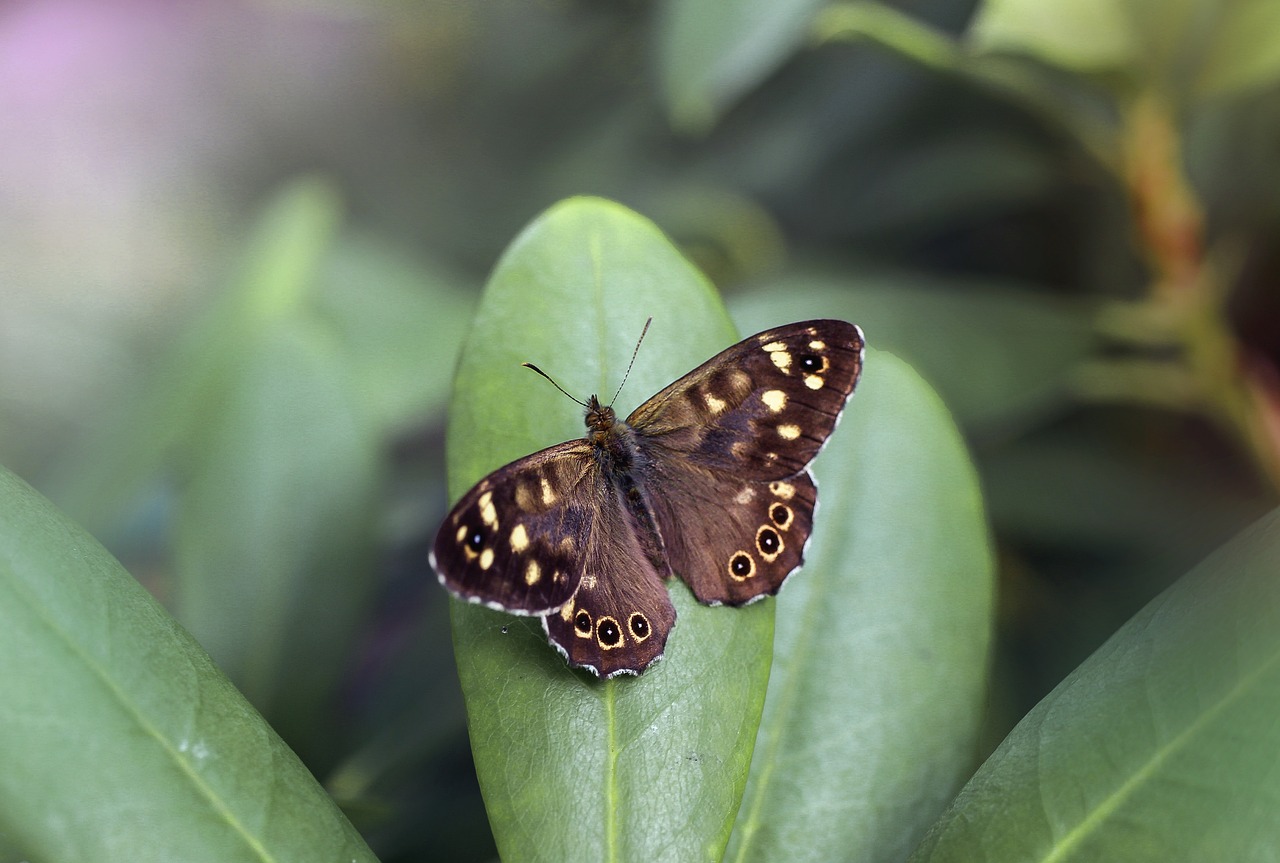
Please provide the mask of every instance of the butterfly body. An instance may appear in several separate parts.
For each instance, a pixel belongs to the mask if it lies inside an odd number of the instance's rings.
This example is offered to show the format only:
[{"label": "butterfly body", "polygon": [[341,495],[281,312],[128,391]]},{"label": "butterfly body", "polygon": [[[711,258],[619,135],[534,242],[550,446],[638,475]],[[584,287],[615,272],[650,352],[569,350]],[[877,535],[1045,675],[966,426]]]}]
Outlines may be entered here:
[{"label": "butterfly body", "polygon": [[809,321],[769,330],[738,343],[662,390],[622,421],[593,394],[586,404],[587,437],[559,444],[501,467],[468,491],[444,520],[431,556],[442,583],[459,597],[513,613],[540,616],[549,639],[572,664],[603,676],[640,672],[660,656],[676,617],[664,581],[674,575],[684,579],[701,603],[740,605],[774,593],[802,562],[817,497],[808,465],[834,427],[861,370],[863,341],[859,329],[842,321]]}]

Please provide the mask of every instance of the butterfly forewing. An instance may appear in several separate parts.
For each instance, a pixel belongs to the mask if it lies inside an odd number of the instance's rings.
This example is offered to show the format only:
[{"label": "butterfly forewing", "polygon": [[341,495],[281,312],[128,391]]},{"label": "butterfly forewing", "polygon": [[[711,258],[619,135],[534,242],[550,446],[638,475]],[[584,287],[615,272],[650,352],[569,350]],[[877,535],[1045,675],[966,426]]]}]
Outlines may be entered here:
[{"label": "butterfly forewing", "polygon": [[661,391],[634,411],[626,420],[646,442],[654,443],[659,461],[688,460],[701,466],[732,471],[736,475],[759,480],[780,479],[797,474],[809,464],[831,432],[862,369],[863,337],[856,326],[837,320],[815,320],[767,330],[730,347]]},{"label": "butterfly forewing", "polygon": [[561,444],[508,464],[489,475],[464,495],[444,521],[433,545],[432,562],[443,585],[460,597],[514,613],[540,615],[560,609],[575,593],[584,567],[584,554],[596,516],[593,507],[600,478],[588,442],[579,440]]}]

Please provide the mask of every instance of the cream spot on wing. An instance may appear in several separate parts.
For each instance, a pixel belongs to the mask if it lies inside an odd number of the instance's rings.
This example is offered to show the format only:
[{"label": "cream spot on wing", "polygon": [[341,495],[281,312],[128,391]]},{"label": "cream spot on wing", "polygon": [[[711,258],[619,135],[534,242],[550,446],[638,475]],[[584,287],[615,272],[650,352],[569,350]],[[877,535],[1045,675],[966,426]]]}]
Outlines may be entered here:
[{"label": "cream spot on wing", "polygon": [[553,582],[558,583],[562,583],[566,581],[566,576],[564,572],[559,570],[554,570],[552,578]]},{"label": "cream spot on wing", "polygon": [[774,413],[780,412],[786,406],[787,400],[786,394],[781,390],[767,390],[762,394],[761,398],[765,405]]},{"label": "cream spot on wing", "polygon": [[819,351],[823,350],[827,347],[823,341],[815,339],[809,343],[809,347],[814,350]]},{"label": "cream spot on wing", "polygon": [[724,411],[727,406],[727,402],[709,393],[703,393],[703,399],[709,411],[714,415],[718,414]]},{"label": "cream spot on wing", "polygon": [[479,554],[479,564],[482,570],[486,570],[492,565],[495,556],[493,550],[490,548],[486,548]]},{"label": "cream spot on wing", "polygon": [[541,571],[540,566],[536,560],[530,560],[526,567],[524,578],[527,585],[532,586],[536,584],[541,579]]},{"label": "cream spot on wing", "polygon": [[556,502],[557,498],[548,479],[544,477],[541,480],[541,496],[543,504],[548,507],[552,505]]},{"label": "cream spot on wing", "polygon": [[588,590],[596,589],[598,582],[598,578],[593,575],[584,575],[581,581],[581,587]]},{"label": "cream spot on wing", "polygon": [[572,536],[564,536],[559,543],[561,550],[567,554],[571,554],[574,550],[576,543]]},{"label": "cream spot on wing", "polygon": [[795,487],[790,483],[779,481],[770,482],[770,491],[778,498],[784,500],[789,500],[795,495]]},{"label": "cream spot on wing", "polygon": [[496,509],[492,501],[493,495],[492,491],[487,491],[479,497],[478,504],[481,518],[484,523],[496,529],[498,524]]},{"label": "cream spot on wing", "polygon": [[524,512],[531,512],[536,510],[535,506],[536,500],[529,484],[524,483],[520,483],[516,485],[515,494],[515,500],[518,508]]},{"label": "cream spot on wing", "polygon": [[750,450],[750,446],[747,442],[741,441],[736,441],[730,445],[730,451],[733,456],[740,459],[746,458]]},{"label": "cream spot on wing", "polygon": [[778,434],[784,439],[789,440],[795,440],[800,436],[801,432],[799,426],[792,424],[784,424],[777,427]]},{"label": "cream spot on wing", "polygon": [[816,390],[820,389],[824,386],[824,381],[819,375],[808,375],[804,376],[804,384],[811,389]]},{"label": "cream spot on wing", "polygon": [[528,534],[523,524],[518,524],[512,529],[509,540],[511,547],[515,552],[520,552],[527,548],[529,544]]},{"label": "cream spot on wing", "polygon": [[[574,602],[571,600],[562,607],[560,611],[560,616],[566,623],[572,620],[575,608],[574,606]],[[557,575],[561,575],[558,572]]]},{"label": "cream spot on wing", "polygon": [[783,372],[789,374],[789,370],[791,365],[791,357],[790,353],[784,350],[770,352],[770,358],[777,368]]},{"label": "cream spot on wing", "polygon": [[775,341],[761,346],[764,351],[772,353],[772,352],[785,351],[786,345],[780,341]]},{"label": "cream spot on wing", "polygon": [[747,486],[738,492],[735,498],[735,502],[740,505],[744,505],[749,503],[755,498],[755,489],[749,486]]},{"label": "cream spot on wing", "polygon": [[466,539],[468,530],[466,526],[464,525],[459,527],[456,533],[456,539],[457,543],[462,544]]}]

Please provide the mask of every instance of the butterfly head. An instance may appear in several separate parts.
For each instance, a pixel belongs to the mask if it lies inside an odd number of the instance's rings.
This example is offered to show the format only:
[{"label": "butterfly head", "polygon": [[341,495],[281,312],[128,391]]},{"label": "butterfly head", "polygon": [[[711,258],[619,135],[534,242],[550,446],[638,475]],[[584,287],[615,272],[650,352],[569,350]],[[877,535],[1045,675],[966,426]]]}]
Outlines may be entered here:
[{"label": "butterfly head", "polygon": [[586,405],[585,423],[593,438],[606,434],[613,429],[616,423],[616,415],[613,406],[601,405],[597,396],[591,395]]}]

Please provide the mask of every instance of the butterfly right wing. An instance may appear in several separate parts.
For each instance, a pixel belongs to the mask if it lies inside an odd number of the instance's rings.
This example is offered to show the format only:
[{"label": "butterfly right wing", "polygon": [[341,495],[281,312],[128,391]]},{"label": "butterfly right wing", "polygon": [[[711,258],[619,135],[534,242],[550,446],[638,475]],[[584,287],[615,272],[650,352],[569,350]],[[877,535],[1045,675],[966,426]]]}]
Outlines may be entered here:
[{"label": "butterfly right wing", "polygon": [[589,442],[574,439],[512,462],[488,475],[464,495],[446,517],[436,537],[430,559],[442,585],[461,598],[515,614],[544,615],[559,610],[576,593],[583,573],[600,475]]},{"label": "butterfly right wing", "polygon": [[816,320],[790,324],[759,333],[721,352],[647,401],[628,418],[645,458],[648,498],[673,571],[687,582],[700,602],[741,604],[776,592],[786,577],[803,563],[803,552],[811,531],[818,490],[807,467],[833,430],[862,370],[863,338],[857,326],[837,320]]}]

